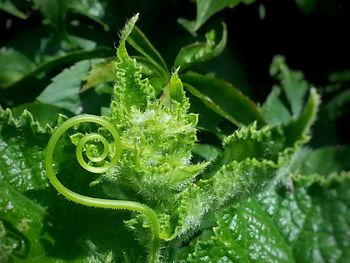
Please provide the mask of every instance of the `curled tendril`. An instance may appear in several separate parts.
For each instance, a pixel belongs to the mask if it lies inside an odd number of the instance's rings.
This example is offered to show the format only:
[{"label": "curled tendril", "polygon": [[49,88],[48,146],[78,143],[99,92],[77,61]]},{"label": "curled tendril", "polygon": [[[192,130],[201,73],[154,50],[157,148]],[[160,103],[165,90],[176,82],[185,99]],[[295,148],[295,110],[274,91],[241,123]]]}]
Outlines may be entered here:
[{"label": "curled tendril", "polygon": [[[105,137],[96,133],[89,134],[82,137],[79,141],[76,147],[76,157],[79,163],[84,169],[93,173],[104,173],[113,167],[119,160],[121,153],[121,142],[118,133],[111,123],[99,117],[92,115],[83,115],[70,118],[60,126],[52,135],[47,146],[45,161],[45,165],[48,177],[53,186],[63,195],[67,198],[77,203],[87,206],[111,209],[124,209],[142,213],[147,217],[151,226],[153,237],[150,246],[148,260],[149,262],[153,263],[157,262],[160,244],[159,233],[159,223],[156,213],[149,207],[143,204],[134,201],[118,200],[96,198],[82,195],[72,191],[66,187],[59,181],[53,168],[53,159],[55,147],[61,136],[70,128],[84,122],[88,122],[98,124],[105,128],[112,136],[114,140],[115,151],[109,162],[100,167],[93,166],[86,162],[83,156],[83,151],[90,162],[100,162],[104,160],[108,157],[110,150],[110,145]],[[99,141],[103,146],[103,150],[101,154],[96,154],[96,148],[91,144],[87,143],[91,141]]]}]

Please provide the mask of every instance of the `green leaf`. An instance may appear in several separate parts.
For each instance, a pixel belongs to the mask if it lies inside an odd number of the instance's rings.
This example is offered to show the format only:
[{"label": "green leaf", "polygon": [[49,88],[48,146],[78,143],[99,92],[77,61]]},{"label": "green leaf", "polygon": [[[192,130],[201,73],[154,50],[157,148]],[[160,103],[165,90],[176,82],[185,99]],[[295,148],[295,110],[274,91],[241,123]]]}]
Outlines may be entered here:
[{"label": "green leaf", "polygon": [[289,144],[295,141],[299,138],[304,135],[308,135],[311,125],[315,122],[320,104],[320,97],[314,88],[312,88],[309,95],[308,99],[302,111],[297,119],[292,119],[291,122],[286,125],[285,131],[287,136],[286,136]]},{"label": "green leaf", "polygon": [[216,44],[216,33],[213,29],[206,34],[206,42],[199,42],[183,47],[178,54],[176,58],[174,63],[174,67],[176,68],[180,67],[180,71],[197,64],[210,60],[215,57],[222,53],[226,45],[227,41],[227,30],[226,25],[227,24],[223,23],[223,30],[221,39]]},{"label": "green leaf", "polygon": [[27,258],[32,259],[42,257],[45,251],[43,243],[45,236],[42,232],[43,224],[42,220],[46,214],[45,209],[28,198],[24,195],[30,195],[31,192],[43,190],[48,186],[48,181],[43,170],[43,157],[42,150],[45,145],[49,135],[50,129],[42,127],[35,121],[30,113],[24,112],[17,120],[13,117],[11,111],[0,111],[0,222],[3,222],[5,229],[5,235],[0,237],[0,243],[5,242],[11,242],[13,246],[14,251],[0,251],[0,254],[18,262],[35,262],[31,260],[26,261]]},{"label": "green leaf", "polygon": [[13,113],[11,109],[8,109],[4,110],[0,108],[0,125],[5,124],[10,125],[16,128],[21,128],[25,126],[29,126],[31,131],[33,131],[39,133],[50,133],[52,128],[52,127],[45,123],[45,125],[41,125],[39,121],[38,120],[34,118],[32,114],[26,110],[24,110],[20,113],[19,111],[14,113]]},{"label": "green leaf", "polygon": [[88,73],[90,66],[90,61],[85,60],[77,63],[65,70],[54,78],[53,77],[52,82],[37,98],[40,102],[52,105],[66,109],[77,114],[81,112],[82,108],[80,99],[79,95],[82,83],[83,80]]},{"label": "green leaf", "polygon": [[13,83],[21,79],[22,77],[35,68],[35,64],[29,59],[24,55],[17,51],[11,48],[0,48],[0,88],[4,89],[8,87]]},{"label": "green leaf", "polygon": [[[281,56],[275,56],[270,68],[270,75],[277,77],[280,81],[282,87],[276,86],[274,87],[261,109],[267,123],[272,124],[287,123],[294,118],[298,117],[301,113],[307,91],[309,90],[309,85],[303,78],[303,73],[289,69],[285,62],[285,58]],[[287,106],[282,101],[280,91],[282,90],[287,99]],[[318,103],[319,98],[314,98],[314,102]],[[315,91],[311,91],[312,94],[316,95]]]},{"label": "green leaf", "polygon": [[343,170],[350,170],[349,164],[345,161],[349,151],[349,147],[327,147],[311,151],[313,150],[308,149],[300,152],[293,162],[293,184],[287,188],[281,185],[238,203],[233,203],[233,207],[217,213],[217,226],[211,230],[207,230],[188,247],[184,249],[177,255],[184,262],[218,262],[224,259],[228,262],[242,261],[247,262],[346,262],[350,259],[349,249],[350,245],[348,233],[350,226],[348,209],[350,197],[350,173]]},{"label": "green leaf", "polygon": [[196,0],[197,10],[196,20],[194,21],[189,21],[185,19],[180,18],[178,21],[181,25],[185,27],[187,30],[193,34],[214,14],[227,7],[233,8],[233,7],[242,2],[242,3],[249,4],[253,3],[256,0]]},{"label": "green leaf", "polygon": [[[42,127],[33,117],[28,111],[24,111],[18,118],[14,118],[12,112],[9,110],[0,110],[0,150],[1,154],[0,161],[0,179],[7,182],[11,182],[16,187],[17,191],[23,192],[35,189],[41,189],[47,186],[47,181],[45,173],[42,169],[43,165],[43,159],[42,150],[45,146],[49,135],[51,132],[51,127],[47,126]],[[26,134],[25,141],[21,133],[22,133]]]},{"label": "green leaf", "polygon": [[193,249],[186,259],[180,262],[293,262],[347,262],[350,258],[348,232],[350,228],[349,213],[348,215],[350,192],[348,179],[347,183],[341,184],[336,183],[327,187],[321,186],[316,183],[308,187],[299,186],[292,192],[282,188],[275,191],[266,192],[239,203],[229,210],[218,214],[218,225],[211,232],[204,235],[192,244]]},{"label": "green leaf", "polygon": [[178,103],[183,107],[187,109],[189,108],[189,106],[188,99],[186,98],[182,82],[179,77],[177,71],[175,71],[172,75],[170,79],[169,88],[170,86],[170,93],[169,91],[170,98]]},{"label": "green leaf", "polygon": [[[6,86],[1,87],[6,89],[1,99],[6,99],[18,101],[23,103],[22,100],[31,94],[28,89],[29,87],[31,91],[34,89],[40,90],[42,83],[42,79],[50,72],[55,69],[60,69],[62,65],[67,64],[75,63],[77,61],[98,57],[104,57],[110,55],[111,49],[103,47],[100,47],[93,50],[81,50],[73,51],[66,53],[65,52],[57,54],[54,56],[45,57],[43,61],[33,67],[29,67],[22,71],[18,75],[15,79],[10,79],[12,81],[7,81]],[[15,96],[19,92],[23,92],[24,88],[27,91],[24,96]],[[6,63],[0,63],[0,73],[2,68],[5,68],[6,73]],[[12,73],[10,71],[9,75],[3,77],[9,79],[9,77]],[[18,68],[23,68],[23,66],[19,65]]]},{"label": "green leaf", "polygon": [[208,161],[212,161],[216,159],[222,151],[221,150],[221,149],[212,145],[206,144],[198,144],[200,143],[196,144],[195,145],[192,151],[192,152],[202,157],[206,160]]},{"label": "green leaf", "polygon": [[311,175],[315,175],[323,177],[327,179],[328,175],[330,175],[347,171],[350,171],[350,163],[348,162],[348,158],[350,151],[350,146],[328,146],[312,150],[307,148],[298,159],[293,162],[293,174]]},{"label": "green leaf", "polygon": [[274,87],[272,91],[270,93],[264,104],[262,105],[261,110],[267,123],[271,125],[275,125],[280,123],[284,124],[289,122],[291,118],[291,115],[289,111],[279,97],[280,93],[280,89],[278,87]]},{"label": "green leaf", "polygon": [[10,262],[14,261],[19,262],[36,262],[32,259],[38,258],[42,258],[45,252],[45,249],[42,242],[45,237],[42,235],[43,223],[42,221],[46,213],[44,208],[36,204],[18,192],[18,186],[14,187],[8,184],[2,179],[0,182],[0,223],[2,223],[5,231],[0,237],[0,244],[4,242],[8,243],[9,248],[5,249],[0,245],[0,260],[2,257],[9,259],[4,262]]},{"label": "green leaf", "polygon": [[288,100],[292,116],[298,116],[301,110],[304,103],[304,97],[307,92],[309,85],[303,78],[303,74],[301,72],[297,71],[290,70],[286,64],[285,59],[283,56],[278,55],[273,58],[270,69],[270,74],[280,80],[281,84],[282,84],[282,88],[285,93]]},{"label": "green leaf", "polygon": [[69,11],[78,14],[83,15],[88,18],[94,21],[103,26],[106,31],[108,29],[108,25],[101,20],[101,19],[104,14],[103,5],[103,1],[99,0],[84,0],[74,1],[62,0],[58,1],[42,0],[34,0],[35,8],[39,9],[42,14],[47,21],[57,32],[63,39],[68,41],[68,43],[73,40],[69,36],[66,28],[69,23],[67,19]]},{"label": "green leaf", "polygon": [[185,239],[197,231],[206,215],[210,215],[215,211],[223,207],[231,202],[246,198],[248,196],[265,188],[276,175],[277,166],[273,162],[267,161],[260,161],[253,159],[247,159],[240,162],[234,161],[227,165],[222,166],[210,179],[202,179],[185,191],[180,194],[179,198],[178,219],[177,226],[175,230],[175,234]]},{"label": "green leaf", "polygon": [[222,80],[213,77],[205,76],[196,73],[190,72],[185,74],[181,75],[181,79],[184,81],[184,85],[193,95],[197,97],[209,108],[218,114],[239,127],[243,125],[247,125],[255,121],[259,123],[265,123],[259,109],[250,99],[245,96],[238,90],[230,84]]},{"label": "green leaf", "polygon": [[85,79],[85,83],[82,88],[83,91],[102,84],[111,83],[114,81],[114,75],[115,71],[114,62],[112,59],[107,59],[103,61],[92,65],[92,66],[88,74]]},{"label": "green leaf", "polygon": [[272,126],[268,125],[263,127],[258,130],[255,125],[242,128],[226,138],[223,142],[224,148],[225,150],[218,160],[218,168],[233,161],[240,161],[251,158],[261,161],[267,160],[272,162],[281,166],[280,162],[284,163],[293,153],[297,151],[300,146],[308,140],[308,135],[311,125],[314,123],[319,105],[319,98],[313,89],[310,94],[309,99],[305,106],[301,115],[296,119],[285,125],[280,125]]},{"label": "green leaf", "polygon": [[126,39],[126,40],[129,44],[149,61],[153,66],[157,68],[161,76],[165,77],[165,79],[168,79],[169,75],[167,66],[164,60],[157,50],[154,47],[141,30],[135,26],[132,30],[131,32]]},{"label": "green leaf", "polygon": [[273,185],[275,180],[287,175],[285,171],[293,156],[308,139],[307,135],[311,125],[314,121],[318,106],[318,98],[313,89],[301,115],[286,125],[267,126],[257,129],[256,123],[250,126],[241,128],[224,140],[224,151],[215,161],[206,175],[194,185],[179,195],[179,218],[175,234],[180,235],[185,235],[190,233],[199,227],[205,215],[208,214],[230,202],[236,202],[261,191],[269,186]]},{"label": "green leaf", "polygon": [[15,1],[7,0],[1,0],[0,3],[0,10],[2,10],[15,16],[22,19],[26,19],[28,18],[28,14],[27,14],[20,9],[21,5],[23,5],[23,2],[18,5],[18,3],[13,2]]},{"label": "green leaf", "polygon": [[44,23],[50,24],[57,32],[60,36],[69,42],[74,45],[71,41],[73,40],[68,36],[67,27],[70,21],[67,21],[67,18],[73,19],[78,15],[82,16],[82,15],[100,25],[106,30],[110,29],[109,28],[108,24],[102,20],[105,13],[105,1],[101,0],[85,0],[69,1],[65,0],[59,1],[34,0],[34,8],[39,10],[42,14],[44,18]]},{"label": "green leaf", "polygon": [[138,65],[136,60],[130,57],[126,49],[125,42],[128,37],[131,33],[138,19],[138,15],[134,15],[126,24],[121,33],[121,37],[119,46],[117,49],[116,76],[115,82],[117,83],[114,92],[114,97],[111,106],[113,123],[123,125],[125,124],[125,116],[130,109],[134,107],[144,110],[149,101],[155,98],[155,89],[149,84],[148,79],[143,79],[142,72],[140,65]]},{"label": "green leaf", "polygon": [[[17,35],[13,40],[6,44],[6,48],[1,49],[0,54],[0,60],[5,60],[0,65],[0,77],[1,81],[0,88],[6,89],[0,98],[10,106],[11,101],[16,104],[32,101],[35,97],[31,94],[39,94],[43,89],[49,80],[53,73],[58,72],[80,60],[95,58],[107,57],[113,55],[113,49],[101,45],[96,48],[96,43],[90,40],[73,36],[69,37],[75,43],[74,47],[67,45],[67,41],[52,33],[52,29],[47,26],[43,26],[32,30],[28,30]],[[22,92],[23,96],[17,96],[18,92]],[[7,65],[11,65],[12,71]]]},{"label": "green leaf", "polygon": [[34,121],[35,120],[43,127],[47,126],[48,127],[55,127],[57,124],[57,122],[60,117],[59,115],[62,114],[66,116],[72,116],[71,112],[55,106],[41,103],[39,102],[32,102],[34,103],[30,103],[22,104],[16,107],[11,109],[14,118],[17,119],[21,118],[20,116],[25,112],[30,112],[30,113],[33,117]]},{"label": "green leaf", "polygon": [[103,26],[104,30],[109,30],[109,24],[105,22],[103,18],[104,18],[106,11],[106,1],[100,0],[80,0],[76,1],[71,1],[69,4],[69,10],[74,12],[75,13],[83,15],[86,17]]},{"label": "green leaf", "polygon": [[[288,263],[295,262],[293,259],[291,249],[288,245],[271,219],[259,205],[255,199],[236,206],[231,213],[226,213],[218,217],[217,226],[211,231],[204,234],[202,238],[198,239],[193,247],[193,250],[182,263],[187,262],[195,263],[214,262],[273,262],[280,263],[278,262]],[[208,235],[212,236],[206,237]]]},{"label": "green leaf", "polygon": [[248,158],[253,158],[260,161],[269,160],[276,163],[283,150],[294,145],[286,145],[286,140],[283,127],[279,126],[265,126],[258,130],[255,124],[250,126],[242,128],[224,139],[223,144],[225,150],[220,157],[220,167],[224,164],[228,164],[234,161],[241,161]]}]

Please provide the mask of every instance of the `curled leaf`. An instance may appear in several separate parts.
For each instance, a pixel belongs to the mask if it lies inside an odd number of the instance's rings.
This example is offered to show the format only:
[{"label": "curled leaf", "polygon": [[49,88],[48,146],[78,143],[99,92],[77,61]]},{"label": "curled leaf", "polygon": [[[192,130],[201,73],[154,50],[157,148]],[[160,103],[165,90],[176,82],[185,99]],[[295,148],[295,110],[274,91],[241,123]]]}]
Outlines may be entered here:
[{"label": "curled leaf", "polygon": [[187,46],[183,47],[178,54],[175,60],[174,65],[175,68],[180,67],[180,71],[197,64],[210,60],[215,57],[219,55],[224,49],[226,45],[227,41],[227,32],[226,23],[222,23],[223,30],[221,39],[216,43],[216,37],[217,33],[213,30],[207,32],[205,36],[206,38],[206,42],[197,42]]}]

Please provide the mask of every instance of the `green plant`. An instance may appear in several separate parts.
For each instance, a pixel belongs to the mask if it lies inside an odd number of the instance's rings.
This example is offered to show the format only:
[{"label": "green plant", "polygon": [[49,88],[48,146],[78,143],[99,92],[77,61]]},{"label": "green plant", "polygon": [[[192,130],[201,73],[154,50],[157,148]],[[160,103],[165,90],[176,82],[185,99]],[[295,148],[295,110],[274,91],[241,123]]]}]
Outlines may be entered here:
[{"label": "green plant", "polygon": [[[128,21],[121,33],[116,59],[82,60],[61,72],[37,98],[42,102],[28,105],[32,113],[20,107],[0,111],[0,262],[122,262],[250,262],[346,262],[349,258],[348,216],[349,192],[349,146],[313,149],[306,145],[311,140],[311,131],[320,107],[320,95],[303,78],[301,73],[288,68],[282,56],[275,56],[269,72],[279,81],[262,105],[257,105],[230,84],[216,77],[198,73],[198,65],[219,55],[226,45],[226,25],[219,42],[213,29],[206,34],[206,41],[182,47],[175,59],[171,73],[160,54],[136,25],[137,15]],[[83,92],[93,91],[112,99],[108,106],[101,103],[101,116],[85,114],[71,118],[56,114],[63,109],[78,114],[82,109],[81,85]],[[223,1],[220,5],[199,15],[191,31],[196,31],[215,11],[240,1]],[[321,108],[321,114],[328,113],[333,117],[343,114],[346,97],[338,106]],[[49,181],[65,197],[73,202],[64,199],[49,185]],[[131,56],[127,44],[134,48],[135,56]],[[124,211],[109,211],[97,208],[120,209]],[[202,133],[212,137],[203,140]]]},{"label": "green plant", "polygon": [[[51,181],[58,191],[71,200],[84,205],[105,208],[120,209],[122,208],[144,213],[149,220],[152,230],[153,240],[149,253],[149,263],[158,261],[159,239],[169,243],[184,240],[199,228],[204,216],[213,212],[214,207],[219,208],[233,200],[238,200],[258,189],[264,189],[265,183],[277,177],[277,172],[306,140],[305,136],[314,119],[318,105],[318,99],[315,91],[311,91],[309,99],[303,111],[301,104],[297,109],[298,118],[285,125],[271,125],[270,127],[258,128],[256,124],[251,125],[226,138],[224,144],[224,152],[212,165],[212,169],[205,171],[210,162],[194,164],[190,162],[191,150],[196,140],[195,132],[196,116],[187,112],[189,104],[176,70],[172,75],[170,80],[161,97],[157,99],[156,91],[141,74],[141,68],[136,61],[128,56],[124,43],[132,32],[137,16],[129,21],[121,35],[121,41],[117,50],[116,77],[116,87],[110,110],[109,122],[94,116],[78,116],[65,122],[54,133],[49,142],[46,152],[46,170]],[[59,182],[52,167],[55,145],[66,130],[84,121],[97,123],[110,132],[115,142],[109,163],[100,163],[108,154],[109,144],[100,134],[78,135],[79,142],[75,141],[76,134],[71,135],[77,147],[76,153],[79,164],[89,172],[100,173],[108,180],[120,184],[122,190],[137,191],[147,205],[121,200],[116,201],[86,197],[70,191]],[[92,144],[85,146],[90,141],[98,141],[103,144],[103,150],[98,151]],[[90,163],[97,161],[97,166],[88,165],[82,155],[84,151]],[[253,148],[250,154],[244,147],[250,143]],[[124,148],[124,152],[119,162],[120,148]],[[121,134],[121,142],[117,133],[115,126]],[[273,138],[272,144],[266,141],[269,137]],[[140,224],[136,221],[131,220],[129,224]],[[259,160],[257,153],[262,155]],[[249,177],[243,176],[250,173]],[[199,179],[199,174],[204,179]],[[212,193],[211,188],[216,190]]]}]

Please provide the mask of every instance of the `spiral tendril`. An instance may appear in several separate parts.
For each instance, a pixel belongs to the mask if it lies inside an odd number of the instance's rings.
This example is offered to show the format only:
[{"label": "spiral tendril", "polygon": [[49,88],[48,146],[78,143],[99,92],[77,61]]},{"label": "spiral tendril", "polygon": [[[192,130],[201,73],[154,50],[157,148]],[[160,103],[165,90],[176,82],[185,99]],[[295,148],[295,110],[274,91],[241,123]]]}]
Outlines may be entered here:
[{"label": "spiral tendril", "polygon": [[[53,159],[55,147],[61,136],[70,128],[81,123],[88,122],[98,124],[105,128],[113,136],[115,149],[113,155],[108,163],[107,160],[103,166],[94,166],[89,163],[92,162],[102,162],[109,156],[111,147],[106,138],[97,133],[94,133],[83,136],[79,141],[76,147],[76,157],[79,164],[86,170],[93,173],[104,173],[111,169],[119,160],[121,153],[121,141],[118,133],[111,123],[100,117],[92,115],[80,115],[67,120],[59,127],[55,131],[51,137],[47,146],[45,161],[45,166],[48,178],[57,191],[69,199],[75,202],[86,206],[111,209],[124,209],[142,213],[148,218],[151,228],[153,236],[149,248],[148,262],[153,263],[157,263],[160,244],[159,233],[159,223],[156,213],[149,207],[140,203],[132,201],[96,198],[82,195],[72,191],[66,187],[59,181],[53,168]],[[101,155],[94,144],[87,144],[92,141],[101,143],[103,147]],[[83,152],[85,152],[86,157],[91,162],[87,163],[83,156]]]}]

